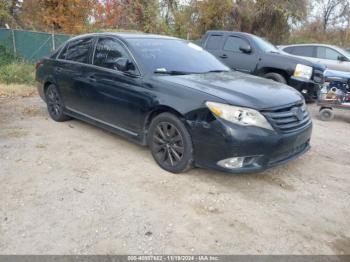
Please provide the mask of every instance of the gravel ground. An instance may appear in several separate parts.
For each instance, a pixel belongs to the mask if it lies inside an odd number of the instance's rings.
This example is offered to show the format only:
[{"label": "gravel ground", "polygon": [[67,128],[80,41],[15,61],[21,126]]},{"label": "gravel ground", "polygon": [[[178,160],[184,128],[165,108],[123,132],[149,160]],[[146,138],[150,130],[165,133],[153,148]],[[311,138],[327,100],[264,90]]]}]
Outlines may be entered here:
[{"label": "gravel ground", "polygon": [[338,111],[333,122],[321,122],[317,117],[317,108],[314,104],[310,108],[314,121],[314,129],[311,151],[302,157],[285,165],[260,174],[234,175],[199,169],[195,169],[185,174],[175,175],[165,172],[156,165],[147,149],[134,144],[110,133],[76,120],[58,124],[50,120],[44,104],[37,96],[20,98],[0,98],[0,254],[189,254],[350,254],[350,113]]}]

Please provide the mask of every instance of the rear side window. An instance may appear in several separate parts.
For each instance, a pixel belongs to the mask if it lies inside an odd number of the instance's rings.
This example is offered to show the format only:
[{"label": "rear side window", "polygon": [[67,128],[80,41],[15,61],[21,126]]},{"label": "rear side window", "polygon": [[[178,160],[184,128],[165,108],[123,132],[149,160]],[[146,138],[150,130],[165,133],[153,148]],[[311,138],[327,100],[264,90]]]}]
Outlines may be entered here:
[{"label": "rear side window", "polygon": [[244,46],[248,44],[249,46],[249,43],[245,40],[239,37],[229,36],[226,41],[223,49],[226,51],[239,52],[241,52],[239,48],[241,47],[239,46]]},{"label": "rear side window", "polygon": [[206,45],[206,49],[211,50],[218,50],[220,49],[223,38],[223,36],[221,35],[210,35],[207,40]]},{"label": "rear side window", "polygon": [[295,55],[308,57],[312,57],[314,56],[313,53],[314,47],[310,46],[296,46],[295,48],[294,46],[293,54]]},{"label": "rear side window", "polygon": [[68,44],[68,49],[62,51],[60,58],[63,59],[74,61],[82,63],[89,63],[90,52],[93,42],[93,38],[82,38],[84,39],[79,39],[72,41]]},{"label": "rear side window", "polygon": [[338,57],[342,55],[341,54],[334,50],[330,48],[324,47],[317,47],[317,58],[331,60],[338,60]]}]

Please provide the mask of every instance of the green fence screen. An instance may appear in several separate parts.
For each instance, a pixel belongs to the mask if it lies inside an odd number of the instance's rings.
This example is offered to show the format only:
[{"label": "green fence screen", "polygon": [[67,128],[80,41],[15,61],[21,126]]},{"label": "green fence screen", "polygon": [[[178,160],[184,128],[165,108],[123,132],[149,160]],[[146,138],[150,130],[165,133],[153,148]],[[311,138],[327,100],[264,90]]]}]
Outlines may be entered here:
[{"label": "green fence screen", "polygon": [[35,61],[41,58],[50,54],[53,50],[57,48],[63,43],[71,37],[70,35],[57,34],[53,34],[41,32],[28,31],[22,30],[4,29],[0,29],[0,45],[4,46],[10,50],[12,50],[16,55],[25,59],[29,61]]},{"label": "green fence screen", "polygon": [[[25,59],[25,60],[33,62],[37,60],[50,54],[53,50],[57,48],[63,43],[73,36],[69,35],[59,34],[53,34],[42,32],[38,32],[22,30],[8,29],[0,29],[0,45],[4,46],[8,49],[13,51],[16,55]],[[193,43],[200,45],[200,40],[194,40]]]}]

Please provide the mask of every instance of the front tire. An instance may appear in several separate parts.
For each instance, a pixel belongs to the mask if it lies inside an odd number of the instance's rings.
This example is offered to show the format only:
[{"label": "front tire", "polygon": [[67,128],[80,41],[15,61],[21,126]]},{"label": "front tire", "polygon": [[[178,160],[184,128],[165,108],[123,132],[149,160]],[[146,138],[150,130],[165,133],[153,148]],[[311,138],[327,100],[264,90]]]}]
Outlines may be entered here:
[{"label": "front tire", "polygon": [[192,167],[193,159],[193,149],[191,137],[185,126],[179,118],[172,114],[168,113],[162,113],[153,119],[149,128],[148,143],[153,157],[160,167],[161,167],[167,171],[174,173],[179,173],[187,171]]},{"label": "front tire", "polygon": [[71,118],[63,113],[64,106],[63,101],[56,86],[54,84],[50,84],[46,89],[45,91],[45,95],[47,106],[48,111],[50,116],[54,121],[61,122],[66,121],[70,119]]}]

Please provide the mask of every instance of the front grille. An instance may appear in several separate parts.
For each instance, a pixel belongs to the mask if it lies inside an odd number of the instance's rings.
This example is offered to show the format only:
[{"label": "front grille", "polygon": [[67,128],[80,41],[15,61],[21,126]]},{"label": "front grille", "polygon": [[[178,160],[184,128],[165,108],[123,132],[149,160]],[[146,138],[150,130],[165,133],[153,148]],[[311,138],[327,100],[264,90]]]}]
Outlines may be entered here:
[{"label": "front grille", "polygon": [[274,110],[263,111],[262,113],[265,115],[275,129],[281,132],[286,133],[294,132],[302,129],[307,126],[311,123],[311,119],[305,104],[299,103],[290,106]]},{"label": "front grille", "polygon": [[319,84],[323,84],[324,82],[324,74],[323,74],[324,72],[323,71],[318,69],[314,69],[313,75],[312,78],[313,79],[315,83]]}]

